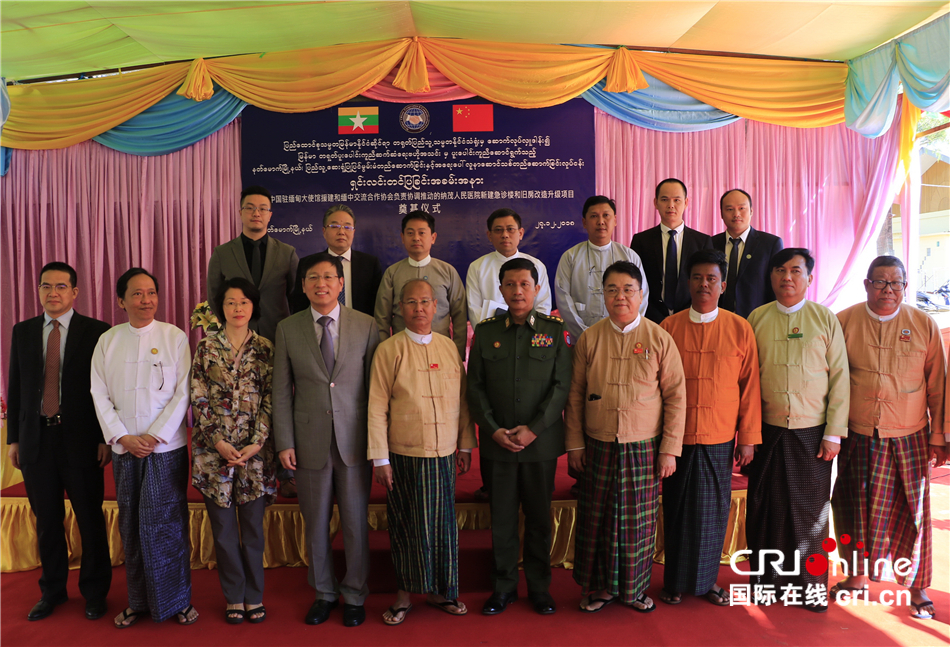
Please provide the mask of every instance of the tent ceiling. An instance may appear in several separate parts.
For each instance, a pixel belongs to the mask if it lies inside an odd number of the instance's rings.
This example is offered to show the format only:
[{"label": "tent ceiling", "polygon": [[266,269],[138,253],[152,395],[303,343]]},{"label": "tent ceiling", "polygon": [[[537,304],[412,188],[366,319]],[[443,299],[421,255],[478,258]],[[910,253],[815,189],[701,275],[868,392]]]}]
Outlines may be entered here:
[{"label": "tent ceiling", "polygon": [[0,6],[0,73],[8,79],[23,80],[205,57],[288,50],[412,36],[469,39],[502,42],[611,44],[846,61],[949,11],[946,0],[858,1],[706,1],[684,0],[649,1],[393,0],[345,0],[322,2],[205,1],[144,2],[121,0],[62,1],[3,0]]}]

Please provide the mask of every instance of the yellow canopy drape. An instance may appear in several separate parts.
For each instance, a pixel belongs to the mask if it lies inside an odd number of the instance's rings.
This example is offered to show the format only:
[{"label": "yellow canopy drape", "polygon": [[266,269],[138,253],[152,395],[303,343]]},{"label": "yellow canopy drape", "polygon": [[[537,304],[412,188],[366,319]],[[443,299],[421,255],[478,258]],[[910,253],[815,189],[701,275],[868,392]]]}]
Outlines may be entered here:
[{"label": "yellow canopy drape", "polygon": [[214,81],[244,101],[264,109],[279,112],[309,112],[331,107],[353,98],[376,84],[398,66],[395,86],[414,93],[428,90],[427,61],[458,85],[492,102],[522,108],[546,107],[574,99],[606,76],[608,92],[628,92],[647,87],[642,70],[695,98],[727,112],[766,123],[802,127],[821,127],[843,122],[846,64],[660,53],[560,45],[501,43],[431,38],[404,38],[290,51],[198,60],[114,76],[70,82],[10,86],[11,113],[2,135],[2,145],[25,149],[61,148],[92,138],[142,112],[181,85],[179,94],[199,101],[211,97]]}]

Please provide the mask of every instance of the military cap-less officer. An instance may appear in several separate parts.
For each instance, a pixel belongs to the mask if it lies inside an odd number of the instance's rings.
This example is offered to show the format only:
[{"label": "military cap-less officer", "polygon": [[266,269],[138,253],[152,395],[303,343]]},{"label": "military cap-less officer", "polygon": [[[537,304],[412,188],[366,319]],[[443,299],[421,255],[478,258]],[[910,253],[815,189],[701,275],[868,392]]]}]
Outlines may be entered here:
[{"label": "military cap-less officer", "polygon": [[551,526],[550,507],[558,455],[564,453],[563,413],[571,379],[570,337],[560,318],[535,311],[533,305],[539,290],[537,270],[532,262],[519,257],[506,262],[500,269],[501,292],[510,311],[506,314],[484,320],[476,328],[468,364],[468,396],[470,412],[479,426],[479,442],[484,480],[488,489],[491,510],[494,565],[492,573],[494,592],[482,608],[485,615],[498,614],[517,598],[519,543],[519,503],[525,515],[523,564],[531,602],[538,613],[554,613],[555,605],[547,590],[551,582],[550,559]]}]

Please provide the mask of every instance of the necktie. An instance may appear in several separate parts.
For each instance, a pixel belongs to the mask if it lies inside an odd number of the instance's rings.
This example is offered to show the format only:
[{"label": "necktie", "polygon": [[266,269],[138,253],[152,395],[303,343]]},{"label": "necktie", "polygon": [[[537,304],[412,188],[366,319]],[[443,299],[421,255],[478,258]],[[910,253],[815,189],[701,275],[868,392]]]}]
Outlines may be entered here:
[{"label": "necktie", "polygon": [[674,303],[678,280],[677,247],[675,237],[676,232],[672,229],[668,231],[669,237],[665,266],[664,287],[664,301],[667,307],[670,311],[674,310]]},{"label": "necktie", "polygon": [[345,292],[345,285],[344,285],[337,297],[338,301],[341,305],[346,305]]},{"label": "necktie", "polygon": [[43,414],[47,417],[55,416],[59,411],[59,379],[61,334],[59,329],[60,325],[58,321],[52,320],[53,329],[48,336],[45,367],[43,401]]},{"label": "necktie", "polygon": [[262,272],[261,245],[264,239],[260,239],[252,242],[253,247],[251,268],[252,282],[258,287],[260,287]]},{"label": "necktie", "polygon": [[320,344],[321,351],[328,373],[332,375],[334,364],[334,355],[333,342],[328,328],[333,319],[328,316],[323,316],[317,321],[323,328],[323,332]]},{"label": "necktie", "polygon": [[736,308],[735,296],[737,277],[737,269],[739,261],[739,246],[742,242],[742,238],[729,238],[732,245],[728,266],[726,282],[727,282],[726,289],[723,300],[723,308],[734,312]]}]

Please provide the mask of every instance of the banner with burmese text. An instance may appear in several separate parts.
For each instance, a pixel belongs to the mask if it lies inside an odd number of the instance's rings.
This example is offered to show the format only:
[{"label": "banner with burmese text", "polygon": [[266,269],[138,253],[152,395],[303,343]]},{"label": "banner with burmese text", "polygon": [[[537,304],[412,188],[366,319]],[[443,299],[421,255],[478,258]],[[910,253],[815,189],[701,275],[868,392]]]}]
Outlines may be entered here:
[{"label": "banner with burmese text", "polygon": [[262,185],[274,195],[270,234],[296,247],[300,257],[327,248],[322,233],[322,215],[331,204],[347,203],[357,215],[354,248],[377,255],[385,267],[407,256],[400,239],[400,221],[406,213],[420,208],[435,216],[437,239],[431,255],[453,264],[464,281],[469,263],[492,250],[486,235],[486,219],[493,210],[506,206],[520,213],[526,233],[519,249],[544,261],[552,284],[562,252],[587,237],[581,226],[582,204],[595,190],[593,106],[579,98],[551,108],[523,110],[474,99],[462,102],[413,104],[355,101],[317,112],[292,114],[269,112],[248,105],[242,115],[242,183]]}]

